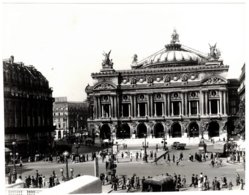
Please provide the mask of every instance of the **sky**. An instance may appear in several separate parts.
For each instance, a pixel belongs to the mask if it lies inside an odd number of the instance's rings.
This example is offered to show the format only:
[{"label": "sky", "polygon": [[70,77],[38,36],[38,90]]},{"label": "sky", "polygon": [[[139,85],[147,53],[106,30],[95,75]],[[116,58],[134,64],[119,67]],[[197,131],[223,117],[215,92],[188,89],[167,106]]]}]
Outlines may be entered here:
[{"label": "sky", "polygon": [[85,87],[92,82],[91,73],[100,71],[104,52],[112,51],[110,56],[114,63],[114,70],[130,69],[133,54],[137,54],[140,60],[160,50],[170,42],[173,29],[177,30],[181,44],[205,53],[209,53],[209,45],[217,43],[217,47],[221,52],[221,56],[225,64],[230,66],[227,78],[239,78],[242,65],[246,62],[245,46],[246,10],[244,4],[204,4],[182,4],[175,4],[3,4],[2,57],[5,59],[14,54],[16,62],[22,62],[26,65],[34,65],[48,80],[50,85],[53,89],[53,97],[67,96],[69,101],[82,101],[86,98]]}]

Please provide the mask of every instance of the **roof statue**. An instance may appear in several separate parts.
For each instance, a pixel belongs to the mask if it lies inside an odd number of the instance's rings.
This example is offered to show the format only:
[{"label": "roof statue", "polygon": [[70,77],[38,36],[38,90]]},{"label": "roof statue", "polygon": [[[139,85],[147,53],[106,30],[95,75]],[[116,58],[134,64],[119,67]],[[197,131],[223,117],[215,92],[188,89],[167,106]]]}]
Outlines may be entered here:
[{"label": "roof statue", "polygon": [[220,55],[221,55],[220,52],[216,47],[216,42],[215,45],[211,46],[209,43],[210,50],[210,54],[209,52],[208,56],[211,60],[212,59],[219,59]]},{"label": "roof statue", "polygon": [[138,60],[138,58],[137,54],[134,54],[132,62],[132,64],[135,64],[133,65],[137,64]]},{"label": "roof statue", "polygon": [[172,37],[171,44],[176,44],[178,42],[179,43],[180,42],[179,39],[179,35],[176,30],[177,29],[174,29],[173,34],[170,36]]},{"label": "roof statue", "polygon": [[111,65],[112,64],[112,60],[110,60],[110,55],[112,50],[111,50],[107,53],[105,53],[104,51],[103,56],[105,56],[105,58],[102,63],[104,65]]},{"label": "roof statue", "polygon": [[104,52],[103,53],[104,57],[105,57],[102,62],[102,70],[100,71],[114,71],[113,67],[113,63],[111,58],[110,60],[111,49],[108,53]]}]

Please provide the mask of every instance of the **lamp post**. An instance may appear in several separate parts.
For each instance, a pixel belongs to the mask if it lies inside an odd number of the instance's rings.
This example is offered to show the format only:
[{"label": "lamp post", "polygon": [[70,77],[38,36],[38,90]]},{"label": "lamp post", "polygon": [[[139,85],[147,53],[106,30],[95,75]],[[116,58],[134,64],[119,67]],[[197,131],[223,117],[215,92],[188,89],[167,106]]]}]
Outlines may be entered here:
[{"label": "lamp post", "polygon": [[144,152],[144,161],[147,163],[148,162],[147,157],[147,152],[148,144],[150,144],[146,142],[147,134],[144,134],[145,142],[141,143],[143,144]]},{"label": "lamp post", "polygon": [[16,143],[14,140],[12,143],[13,149],[13,153],[10,153],[10,156],[12,156],[13,165],[13,169],[12,178],[13,178],[12,182],[13,184],[16,180],[17,178],[16,163],[17,158],[18,160],[18,155],[20,154],[16,153]]},{"label": "lamp post", "polygon": [[66,176],[65,181],[68,181],[69,179],[68,166],[68,160],[69,152],[67,151],[66,150],[63,154],[64,157],[66,161]]}]

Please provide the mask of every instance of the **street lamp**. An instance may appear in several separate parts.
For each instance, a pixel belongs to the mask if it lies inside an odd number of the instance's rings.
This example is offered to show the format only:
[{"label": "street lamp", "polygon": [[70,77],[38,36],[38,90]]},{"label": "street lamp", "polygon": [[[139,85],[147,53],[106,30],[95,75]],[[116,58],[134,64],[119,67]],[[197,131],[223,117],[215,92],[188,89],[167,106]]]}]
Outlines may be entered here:
[{"label": "street lamp", "polygon": [[13,153],[9,153],[11,154],[9,155],[14,157],[11,157],[13,162],[14,168],[13,166],[13,171],[12,176],[13,174],[13,179],[12,183],[14,183],[16,181],[17,177],[16,162],[17,158],[18,160],[18,155],[20,154],[16,153],[16,143],[14,140],[12,143],[13,149]]},{"label": "street lamp", "polygon": [[66,161],[66,176],[65,181],[68,181],[69,179],[68,166],[68,160],[69,152],[67,151],[66,150],[63,154],[64,157]]},{"label": "street lamp", "polygon": [[147,149],[149,144],[150,143],[146,142],[147,134],[144,134],[145,142],[142,143],[142,145],[144,149],[144,161],[147,163],[148,162],[147,157]]}]

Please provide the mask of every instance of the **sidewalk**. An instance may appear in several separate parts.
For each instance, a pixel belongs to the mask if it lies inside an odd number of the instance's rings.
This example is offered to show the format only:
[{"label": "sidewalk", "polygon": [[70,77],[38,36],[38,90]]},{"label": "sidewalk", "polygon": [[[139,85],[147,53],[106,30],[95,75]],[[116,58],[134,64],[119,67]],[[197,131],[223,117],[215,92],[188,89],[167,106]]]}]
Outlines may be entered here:
[{"label": "sidewalk", "polygon": [[102,193],[110,193],[114,190],[111,188],[111,184],[107,184],[109,185],[102,185]]}]

